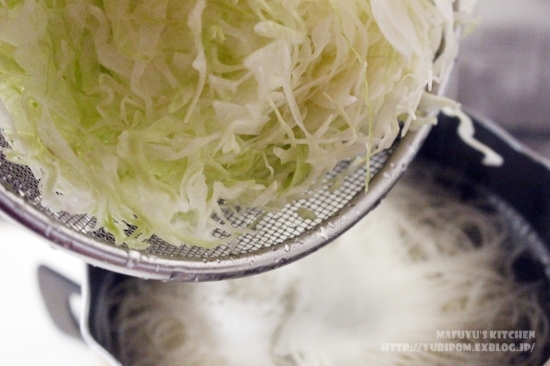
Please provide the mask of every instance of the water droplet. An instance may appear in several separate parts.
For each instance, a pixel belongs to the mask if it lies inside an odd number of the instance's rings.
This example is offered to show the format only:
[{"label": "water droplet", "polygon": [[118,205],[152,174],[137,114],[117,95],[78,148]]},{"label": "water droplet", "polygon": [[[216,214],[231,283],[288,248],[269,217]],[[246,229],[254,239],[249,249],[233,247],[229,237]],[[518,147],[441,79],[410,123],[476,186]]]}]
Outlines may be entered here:
[{"label": "water droplet", "polygon": [[328,239],[328,235],[325,229],[323,228],[321,228],[320,231],[320,235],[323,239],[327,240],[325,239]]},{"label": "water droplet", "polygon": [[390,179],[391,177],[391,175],[389,173],[385,172],[383,174],[383,178],[386,179]]},{"label": "water droplet", "polygon": [[128,258],[126,263],[126,267],[129,268],[135,268],[137,264],[141,261],[141,253],[135,250],[130,250],[128,253]]},{"label": "water droplet", "polygon": [[52,234],[53,230],[53,226],[47,226],[44,232],[45,237],[49,239],[51,239]]},{"label": "water droplet", "polygon": [[390,168],[395,168],[395,163],[390,163],[389,167],[390,165]]},{"label": "water droplet", "polygon": [[292,249],[291,248],[289,244],[285,244],[284,249],[287,253],[288,252]]},{"label": "water droplet", "polygon": [[160,270],[160,265],[157,264],[155,267],[155,272],[157,272],[157,274]]}]

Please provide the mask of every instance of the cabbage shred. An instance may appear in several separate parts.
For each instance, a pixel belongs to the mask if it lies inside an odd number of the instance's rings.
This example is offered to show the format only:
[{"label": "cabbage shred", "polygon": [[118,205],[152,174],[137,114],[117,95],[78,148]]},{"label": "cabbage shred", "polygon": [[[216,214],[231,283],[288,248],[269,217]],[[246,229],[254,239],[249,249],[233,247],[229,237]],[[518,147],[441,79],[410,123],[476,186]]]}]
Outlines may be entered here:
[{"label": "cabbage shred", "polygon": [[[65,0],[0,0],[0,97],[3,102],[0,127],[11,148],[4,151],[10,160],[29,166],[40,181],[43,205],[51,210],[95,215],[98,227],[104,227],[115,236],[117,243],[127,242],[134,247],[146,246],[140,239],[156,233],[166,241],[212,247],[221,242],[210,234],[216,227],[238,236],[241,231],[220,222],[226,207],[260,207],[274,210],[301,196],[341,160],[362,154],[368,157],[390,146],[399,133],[433,121],[433,106],[419,107],[428,87],[442,79],[455,56],[453,0]],[[124,232],[128,224],[139,227],[129,239]]]}]

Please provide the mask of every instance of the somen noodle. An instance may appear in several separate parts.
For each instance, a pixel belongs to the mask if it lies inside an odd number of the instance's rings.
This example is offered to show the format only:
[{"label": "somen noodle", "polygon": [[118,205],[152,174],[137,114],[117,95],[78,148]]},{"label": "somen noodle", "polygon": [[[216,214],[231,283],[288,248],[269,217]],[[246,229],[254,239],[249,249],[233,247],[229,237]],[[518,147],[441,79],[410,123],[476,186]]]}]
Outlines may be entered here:
[{"label": "somen noodle", "polygon": [[[137,280],[127,281],[112,294],[112,301],[119,306],[116,323],[124,365],[220,365],[243,366],[296,365],[300,366],[417,365],[459,366],[464,365],[540,365],[548,327],[546,316],[537,301],[537,285],[515,282],[512,264],[521,249],[510,245],[506,224],[500,215],[479,205],[460,201],[428,180],[426,173],[421,173],[423,185],[410,176],[396,187],[377,209],[331,245],[304,259],[274,271],[242,279],[209,283],[165,283]],[[525,339],[498,338],[490,331],[532,330]],[[478,347],[507,347],[505,351],[467,352],[468,347],[474,350]],[[508,349],[513,342],[515,348],[530,346],[529,352],[513,352]],[[413,352],[394,348],[404,344],[419,347]],[[459,349],[449,352],[450,343]],[[436,347],[447,347],[445,351],[438,351]]]}]

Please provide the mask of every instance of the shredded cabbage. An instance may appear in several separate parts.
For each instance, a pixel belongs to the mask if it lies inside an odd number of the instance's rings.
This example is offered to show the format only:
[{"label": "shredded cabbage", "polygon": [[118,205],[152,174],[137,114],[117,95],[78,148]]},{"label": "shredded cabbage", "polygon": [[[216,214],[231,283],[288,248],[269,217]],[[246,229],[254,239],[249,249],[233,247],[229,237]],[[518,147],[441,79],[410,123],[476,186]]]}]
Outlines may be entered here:
[{"label": "shredded cabbage", "polygon": [[[418,108],[428,89],[443,78],[456,53],[452,0],[126,0],[108,1],[76,0],[1,0],[0,5],[0,97],[3,103],[0,127],[11,148],[4,151],[9,159],[29,166],[40,181],[43,205],[51,210],[96,215],[98,227],[104,227],[115,236],[117,243],[128,242],[135,248],[145,244],[136,239],[156,233],[169,242],[209,246],[220,244],[211,232],[217,228],[239,235],[240,231],[222,223],[224,208],[237,206],[275,209],[301,196],[340,160],[363,154],[368,157],[390,146],[400,132],[433,121],[431,108]],[[138,227],[129,239],[125,233],[129,225]]]}]

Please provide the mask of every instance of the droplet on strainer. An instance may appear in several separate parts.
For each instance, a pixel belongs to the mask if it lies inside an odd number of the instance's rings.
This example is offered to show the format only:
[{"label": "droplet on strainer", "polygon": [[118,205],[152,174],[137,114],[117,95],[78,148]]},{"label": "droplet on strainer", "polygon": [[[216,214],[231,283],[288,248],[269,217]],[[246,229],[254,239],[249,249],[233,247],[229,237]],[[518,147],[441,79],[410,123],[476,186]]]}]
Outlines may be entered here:
[{"label": "droplet on strainer", "polygon": [[128,253],[128,258],[126,262],[126,267],[131,269],[136,267],[140,262],[142,258],[142,254],[138,251],[134,250],[129,250]]}]

